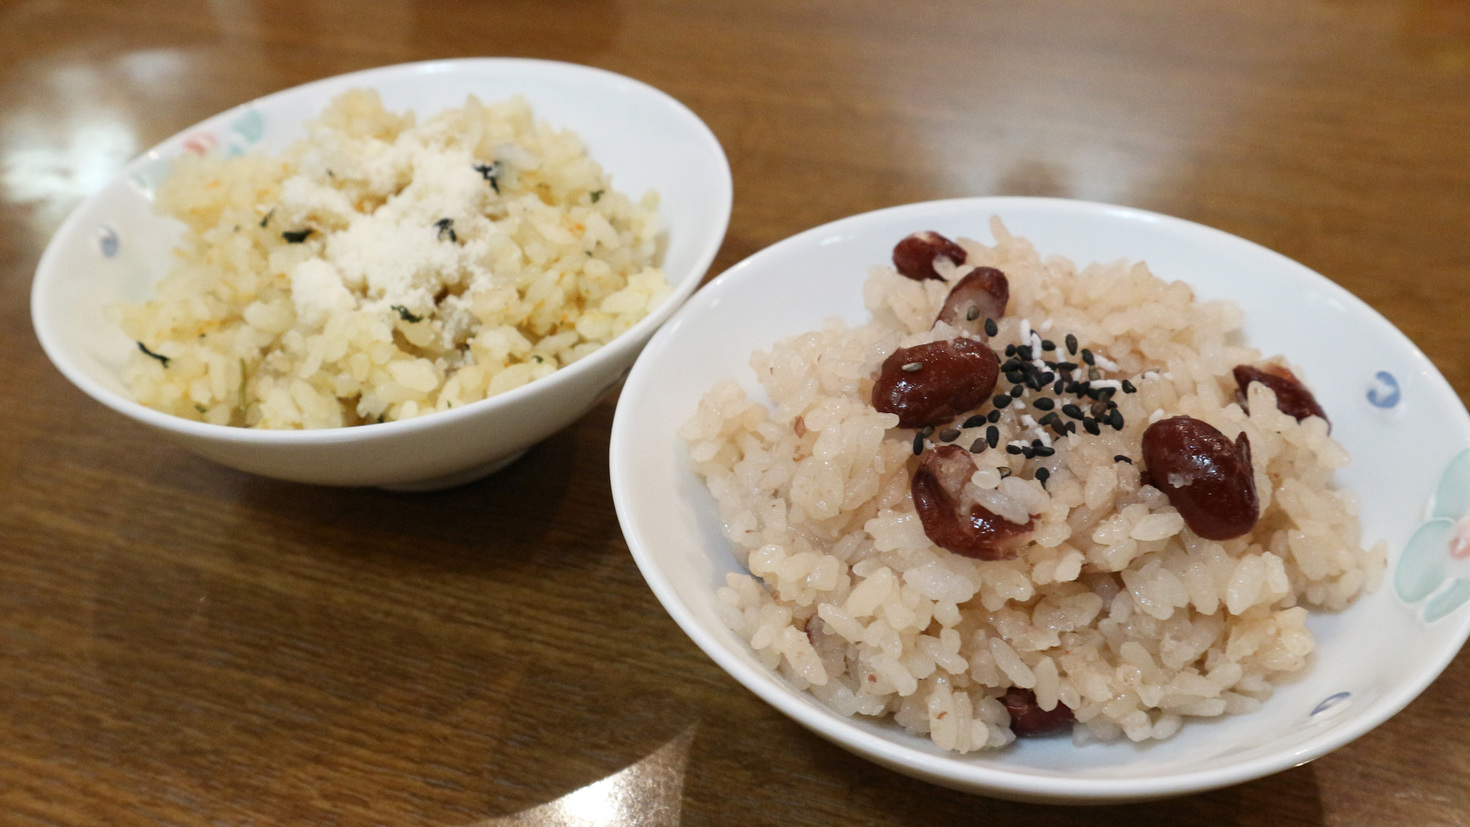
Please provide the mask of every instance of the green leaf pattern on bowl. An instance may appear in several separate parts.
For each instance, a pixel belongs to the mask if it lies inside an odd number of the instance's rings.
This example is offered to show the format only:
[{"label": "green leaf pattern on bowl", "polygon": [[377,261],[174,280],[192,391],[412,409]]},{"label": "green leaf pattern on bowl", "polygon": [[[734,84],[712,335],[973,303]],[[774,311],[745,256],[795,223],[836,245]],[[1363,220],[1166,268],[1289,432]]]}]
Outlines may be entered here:
[{"label": "green leaf pattern on bowl", "polygon": [[1434,622],[1449,615],[1470,601],[1470,448],[1458,453],[1450,462],[1441,477],[1430,505],[1429,518],[1421,524],[1405,545],[1396,567],[1394,582],[1397,595],[1408,604],[1424,602],[1423,617],[1426,622]]}]

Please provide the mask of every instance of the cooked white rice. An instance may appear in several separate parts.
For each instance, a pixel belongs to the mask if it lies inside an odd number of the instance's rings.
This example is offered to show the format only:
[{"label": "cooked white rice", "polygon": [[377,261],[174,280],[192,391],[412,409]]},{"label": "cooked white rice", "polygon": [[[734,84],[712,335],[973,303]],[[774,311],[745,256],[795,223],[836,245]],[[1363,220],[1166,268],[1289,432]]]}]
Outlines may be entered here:
[{"label": "cooked white rice", "polygon": [[[875,266],[863,292],[873,320],[856,328],[836,321],[752,355],[751,363],[773,406],[750,399],[732,379],[714,386],[680,434],[718,503],[726,533],[750,574],[731,575],[716,596],[722,615],[765,664],[842,714],[886,717],[952,751],[1000,747],[1015,739],[999,697],[1010,687],[1032,689],[1042,710],[1064,704],[1075,713],[1074,740],[1169,738],[1187,717],[1250,712],[1269,696],[1274,681],[1307,667],[1315,641],[1305,624],[1308,606],[1337,611],[1381,580],[1386,547],[1360,548],[1356,501],[1330,481],[1349,458],[1320,418],[1295,419],[1278,411],[1271,390],[1252,384],[1247,412],[1234,400],[1233,366],[1261,361],[1261,353],[1240,343],[1241,311],[1229,302],[1197,302],[1186,283],[1160,281],[1140,262],[1077,267],[1065,258],[1045,258],[994,220],[995,247],[961,239],[969,260],[958,268],[938,266],[946,281],[915,281]],[[1053,457],[1027,459],[1005,452],[1005,444],[1029,430],[1015,404],[1005,409],[998,446],[974,453],[973,495],[990,509],[1019,521],[1034,515],[1036,529],[1016,560],[986,562],[949,553],[928,540],[911,500],[914,430],[897,428],[897,415],[877,412],[869,401],[877,368],[893,350],[956,335],[934,319],[952,284],[973,265],[995,266],[1009,276],[1010,302],[991,347],[1020,342],[1023,328],[1074,334],[1110,367],[1103,376],[1132,381],[1138,392],[1115,395],[1125,428],[1057,439]],[[1159,489],[1140,483],[1140,469],[1113,457],[1136,457],[1149,421],[1179,413],[1207,422],[1231,438],[1248,435],[1262,516],[1251,533],[1222,543],[1198,538]],[[952,441],[966,447],[985,434],[982,425]],[[1033,478],[1039,466],[1051,471],[1045,487]]]},{"label": "cooked white rice", "polygon": [[656,263],[660,243],[656,193],[635,202],[616,190],[576,135],[537,121],[524,98],[486,105],[475,99],[423,121],[386,111],[375,92],[357,90],[340,95],[309,128],[309,135],[278,157],[183,156],[159,191],[156,208],[188,227],[175,266],[158,285],[153,301],[115,309],[119,325],[140,344],[123,377],[139,402],[174,415],[219,424],[265,428],[320,428],[404,419],[481,400],[541,378],[593,352],[642,318],[671,291]]}]

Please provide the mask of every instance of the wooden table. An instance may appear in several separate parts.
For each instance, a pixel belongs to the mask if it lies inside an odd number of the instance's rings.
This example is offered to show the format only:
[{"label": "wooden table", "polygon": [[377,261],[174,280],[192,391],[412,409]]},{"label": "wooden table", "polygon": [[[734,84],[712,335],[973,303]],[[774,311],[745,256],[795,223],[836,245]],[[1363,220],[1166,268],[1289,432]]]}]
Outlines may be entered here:
[{"label": "wooden table", "polygon": [[904,202],[979,194],[1041,194],[1114,202],[1189,218],[1260,242],[1310,266],[1362,297],[1417,342],[1463,396],[1470,392],[1470,7],[1462,0],[1147,3],[1136,0],[891,3],[311,0],[245,2],[20,0],[0,5],[0,347],[11,366],[0,381],[7,426],[0,443],[0,822],[224,824],[1005,824],[1448,824],[1470,820],[1470,660],[1461,658],[1409,709],[1358,741],[1305,767],[1232,788],[1172,801],[1111,808],[1028,807],[945,791],[878,768],[812,736],[741,688],[688,641],[646,588],[623,542],[610,497],[606,460],[613,399],[494,478],[434,495],[317,488],[267,481],[215,466],[159,441],[76,391],[49,364],[30,331],[27,291],[41,250],[66,213],[135,154],[203,117],[265,93],[348,70],[444,56],[531,56],[592,64],[652,83],[687,103],[723,141],[733,167],[737,203],[714,274],[785,236],[837,217]]}]

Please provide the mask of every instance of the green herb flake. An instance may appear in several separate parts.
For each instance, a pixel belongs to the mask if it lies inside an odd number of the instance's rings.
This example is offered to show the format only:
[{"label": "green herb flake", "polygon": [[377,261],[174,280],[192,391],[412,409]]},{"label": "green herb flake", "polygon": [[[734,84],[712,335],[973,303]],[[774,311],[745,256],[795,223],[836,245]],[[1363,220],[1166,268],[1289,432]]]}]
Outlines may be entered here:
[{"label": "green herb flake", "polygon": [[248,373],[247,364],[244,358],[240,358],[239,364],[241,375],[238,391],[238,398],[237,407],[243,417],[248,407],[247,385]]},{"label": "green herb flake", "polygon": [[500,193],[499,181],[499,177],[501,173],[500,162],[496,161],[491,163],[481,163],[473,165],[473,169],[481,174],[484,180],[490,184],[496,193]]},{"label": "green herb flake", "polygon": [[136,342],[140,351],[149,357],[159,361],[164,368],[168,367],[171,360],[169,357],[162,355],[151,350],[141,342]]},{"label": "green herb flake", "polygon": [[411,323],[417,323],[422,321],[423,317],[412,313],[409,309],[402,305],[391,305],[390,308],[397,312],[400,318],[405,321]]},{"label": "green herb flake", "polygon": [[592,203],[597,203],[604,194],[604,190],[599,190],[590,192],[590,198]]},{"label": "green herb flake", "polygon": [[311,227],[302,230],[292,231],[284,231],[280,234],[287,243],[296,244],[303,243],[314,231]]}]

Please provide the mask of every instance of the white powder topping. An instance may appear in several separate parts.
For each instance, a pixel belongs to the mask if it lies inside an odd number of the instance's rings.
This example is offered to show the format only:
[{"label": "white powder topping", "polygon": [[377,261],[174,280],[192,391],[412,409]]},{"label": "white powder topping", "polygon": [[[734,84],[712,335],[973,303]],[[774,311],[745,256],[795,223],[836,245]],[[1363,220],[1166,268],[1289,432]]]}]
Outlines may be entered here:
[{"label": "white powder topping", "polygon": [[298,322],[313,328],[321,328],[333,313],[352,310],[357,302],[346,286],[336,270],[329,262],[314,258],[302,262],[291,272],[291,296]]}]

